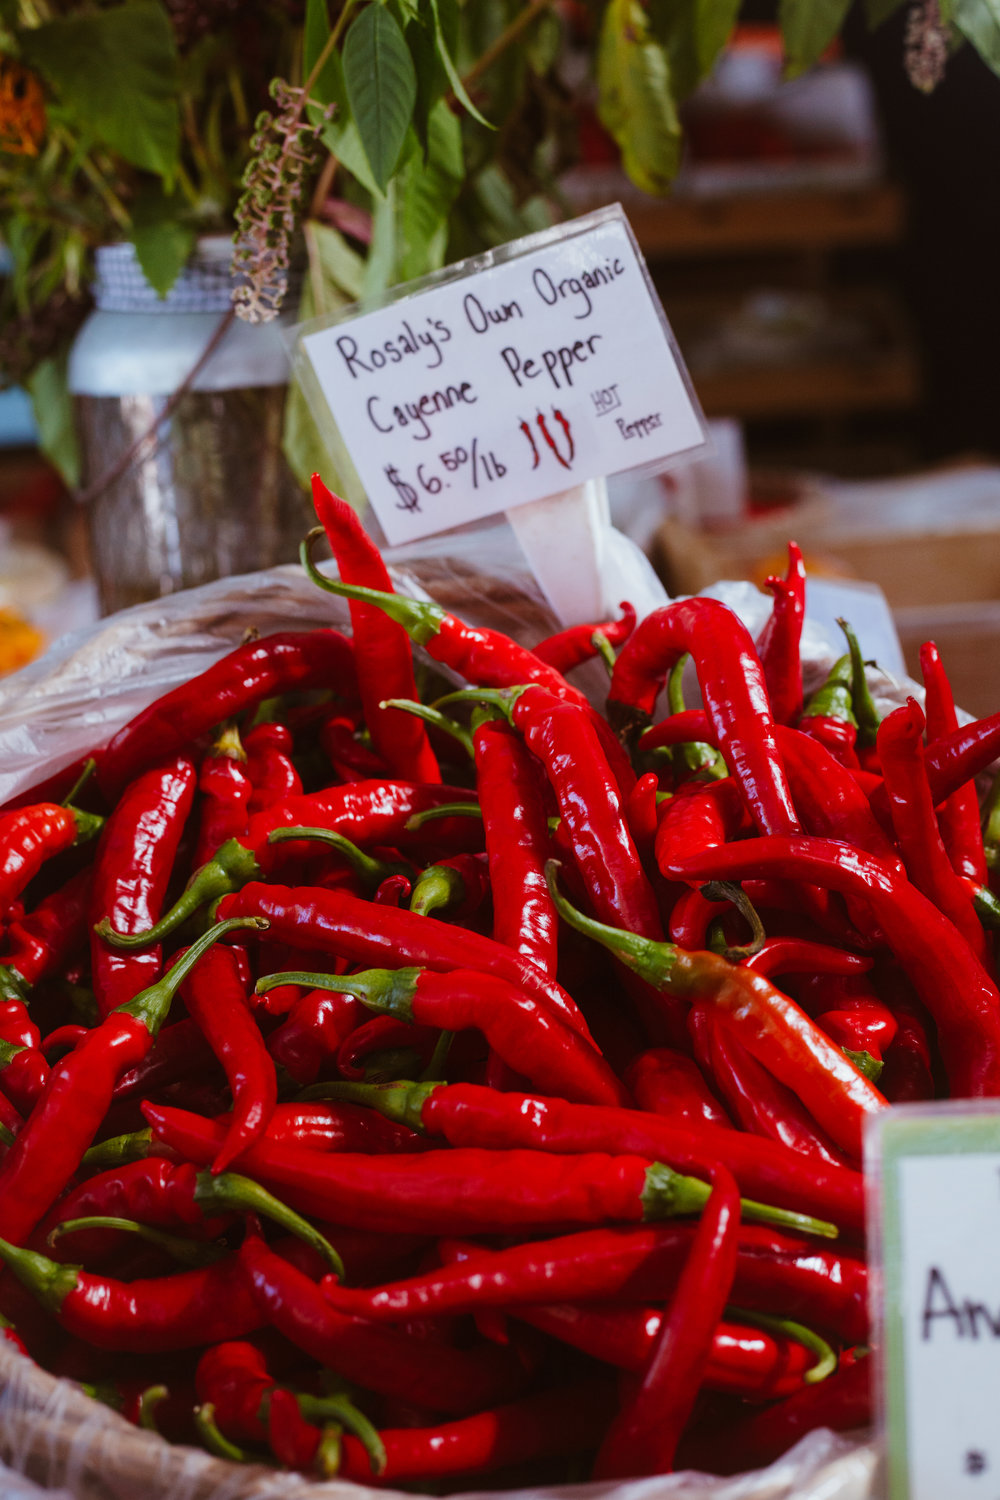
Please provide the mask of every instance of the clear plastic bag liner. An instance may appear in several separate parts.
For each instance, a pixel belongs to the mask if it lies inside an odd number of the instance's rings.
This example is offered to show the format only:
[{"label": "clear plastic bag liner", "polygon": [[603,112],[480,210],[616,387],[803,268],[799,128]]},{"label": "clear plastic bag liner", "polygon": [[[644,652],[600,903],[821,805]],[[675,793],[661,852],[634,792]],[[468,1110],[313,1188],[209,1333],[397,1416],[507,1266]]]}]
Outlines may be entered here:
[{"label": "clear plastic bag liner", "polygon": [[[103,743],[147,703],[200,672],[239,643],[250,626],[262,634],[348,623],[347,602],[317,590],[297,567],[289,566],[214,583],[135,607],[65,637],[41,659],[6,680],[0,691],[0,802],[15,797]],[[137,1429],[66,1381],[54,1379],[0,1340],[0,1460],[48,1487],[61,1486],[85,1500],[265,1500],[361,1500],[393,1492],[234,1465]],[[874,1445],[821,1431],[811,1434],[768,1469],[728,1480],[684,1473],[617,1485],[600,1483],[515,1492],[526,1500],[542,1495],[578,1500],[871,1500],[876,1466]],[[395,586],[409,595],[434,599],[472,624],[503,630],[528,646],[559,627],[515,549],[495,548],[473,557],[466,547],[424,546],[420,554],[389,557]],[[726,584],[711,590],[741,614],[755,636],[767,617],[771,601],[748,584]],[[807,627],[803,640],[807,692],[821,680],[839,652],[825,637]],[[883,709],[903,701],[908,687],[872,673],[870,679]],[[596,662],[574,676],[599,702],[608,684],[601,665]]]}]

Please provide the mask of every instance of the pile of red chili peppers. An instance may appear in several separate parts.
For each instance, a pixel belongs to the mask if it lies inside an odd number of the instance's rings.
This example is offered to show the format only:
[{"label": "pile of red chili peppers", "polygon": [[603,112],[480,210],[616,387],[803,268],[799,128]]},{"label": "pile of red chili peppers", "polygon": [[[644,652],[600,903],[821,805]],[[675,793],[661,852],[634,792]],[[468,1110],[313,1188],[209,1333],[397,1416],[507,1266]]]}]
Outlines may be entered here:
[{"label": "pile of red chili peppers", "polygon": [[[533,650],[394,592],[382,560],[350,509],[315,480],[314,498],[340,577],[319,573],[309,538],[302,559],[315,583],[350,600],[352,638],[330,628],[255,638],[139,714],[107,744],[0,815],[0,1308],[9,1341],[145,1427],[229,1457],[384,1484],[459,1484],[484,1473],[510,1484],[640,1476],[687,1466],[729,1473],[768,1463],[813,1427],[862,1428],[871,1412],[861,1156],[864,1121],[891,1101],[1000,1094],[1000,1001],[995,980],[997,817],[989,802],[983,834],[973,780],[1000,754],[1000,714],[960,728],[940,657],[924,647],[925,709],[912,700],[879,722],[854,634],[824,684],[804,702],[800,650],[806,579],[796,546],[758,641],[722,603],[693,599],[552,635]],[[595,657],[610,671],[606,716],[596,711],[568,674]],[[685,709],[681,673],[692,658],[704,707]]]}]

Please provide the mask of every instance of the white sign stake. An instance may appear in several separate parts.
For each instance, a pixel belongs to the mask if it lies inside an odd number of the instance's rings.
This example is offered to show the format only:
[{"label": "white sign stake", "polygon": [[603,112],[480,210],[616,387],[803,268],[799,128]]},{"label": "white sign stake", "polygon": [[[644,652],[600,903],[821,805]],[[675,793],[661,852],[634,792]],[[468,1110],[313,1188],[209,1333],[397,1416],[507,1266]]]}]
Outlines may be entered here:
[{"label": "white sign stake", "polygon": [[563,621],[599,618],[605,602],[600,584],[601,533],[609,524],[602,482],[609,474],[635,469],[657,471],[706,445],[705,422],[630,227],[617,205],[396,289],[376,306],[357,307],[293,330],[295,370],[352,501],[368,497],[390,545],[408,543],[504,511],[508,516],[547,595]]}]

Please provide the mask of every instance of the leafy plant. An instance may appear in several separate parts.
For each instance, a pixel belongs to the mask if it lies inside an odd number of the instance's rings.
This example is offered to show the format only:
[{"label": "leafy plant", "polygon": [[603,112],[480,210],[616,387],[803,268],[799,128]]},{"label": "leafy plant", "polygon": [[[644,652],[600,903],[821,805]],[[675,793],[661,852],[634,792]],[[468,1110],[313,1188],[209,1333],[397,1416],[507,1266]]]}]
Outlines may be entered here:
[{"label": "leafy plant", "polygon": [[[154,290],[167,294],[200,232],[237,229],[238,312],[254,321],[275,315],[284,297],[288,259],[300,246],[306,269],[299,317],[324,312],[545,224],[561,211],[559,176],[574,157],[581,116],[595,110],[634,182],[647,192],[667,192],[682,154],[681,106],[714,65],[738,18],[737,0],[0,0],[0,230],[13,265],[0,297],[0,376],[26,383],[39,400],[46,448],[72,479],[75,464],[62,375],[68,343],[86,310],[90,253],[101,242],[129,238]],[[953,47],[965,39],[1000,73],[998,0],[866,0],[872,27],[908,3],[906,63],[916,87],[933,88]],[[789,76],[811,68],[843,24],[849,0],[778,0]],[[301,399],[293,391],[286,416],[286,450],[301,475],[313,461],[315,436]],[[20,70],[20,96],[34,106],[12,120],[3,71]]]}]

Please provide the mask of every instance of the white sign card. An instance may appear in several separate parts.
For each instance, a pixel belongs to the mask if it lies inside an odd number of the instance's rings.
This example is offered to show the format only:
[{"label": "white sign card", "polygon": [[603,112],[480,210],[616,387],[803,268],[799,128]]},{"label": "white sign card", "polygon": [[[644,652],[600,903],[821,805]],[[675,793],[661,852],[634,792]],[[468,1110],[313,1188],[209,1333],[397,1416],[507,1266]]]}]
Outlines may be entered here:
[{"label": "white sign card", "polygon": [[886,1438],[889,1500],[995,1500],[1000,1493],[1000,1100],[980,1100],[897,1106],[873,1120],[866,1145],[866,1170],[869,1176],[873,1279],[872,1308],[882,1428]]},{"label": "white sign card", "polygon": [[614,206],[451,267],[395,291],[375,308],[360,305],[297,329],[296,369],[322,430],[325,406],[339,432],[338,463],[345,449],[391,545],[402,544],[632,468],[656,467],[706,444],[704,420],[636,242],[620,207]]}]

